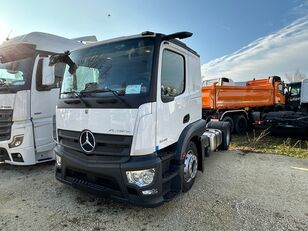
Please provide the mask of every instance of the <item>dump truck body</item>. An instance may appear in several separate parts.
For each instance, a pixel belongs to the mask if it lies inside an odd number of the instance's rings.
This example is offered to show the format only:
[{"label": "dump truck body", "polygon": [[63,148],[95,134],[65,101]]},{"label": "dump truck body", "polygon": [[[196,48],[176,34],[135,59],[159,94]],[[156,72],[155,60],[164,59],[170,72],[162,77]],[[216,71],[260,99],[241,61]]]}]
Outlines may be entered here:
[{"label": "dump truck body", "polygon": [[281,85],[281,82],[277,82],[271,83],[267,78],[262,80],[258,80],[248,81],[246,86],[220,86],[214,85],[210,86],[206,86],[202,88],[202,109],[217,110],[236,109],[247,108],[264,107],[273,106],[277,104],[285,104],[285,98],[283,94],[279,89],[279,85]]},{"label": "dump truck body", "polygon": [[[274,76],[264,79],[247,81],[246,86],[230,85],[220,84],[221,81],[202,87],[202,100],[203,118],[209,119],[214,118],[220,120],[228,121],[231,125],[232,130],[238,133],[245,133],[250,124],[253,124],[255,120],[260,120],[264,114],[271,111],[282,110],[285,103],[284,88],[284,84],[278,76]],[[228,81],[228,83],[232,82],[234,81]]]}]

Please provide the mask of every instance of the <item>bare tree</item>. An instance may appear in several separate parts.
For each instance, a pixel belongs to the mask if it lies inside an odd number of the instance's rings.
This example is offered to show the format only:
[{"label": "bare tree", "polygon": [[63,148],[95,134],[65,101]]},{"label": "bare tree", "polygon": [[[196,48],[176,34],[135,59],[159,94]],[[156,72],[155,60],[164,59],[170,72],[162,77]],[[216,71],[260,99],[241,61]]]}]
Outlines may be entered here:
[{"label": "bare tree", "polygon": [[287,74],[285,74],[285,78],[290,82],[299,82],[306,78],[307,78],[306,74],[303,73],[298,70],[297,70],[292,74],[293,73]]}]

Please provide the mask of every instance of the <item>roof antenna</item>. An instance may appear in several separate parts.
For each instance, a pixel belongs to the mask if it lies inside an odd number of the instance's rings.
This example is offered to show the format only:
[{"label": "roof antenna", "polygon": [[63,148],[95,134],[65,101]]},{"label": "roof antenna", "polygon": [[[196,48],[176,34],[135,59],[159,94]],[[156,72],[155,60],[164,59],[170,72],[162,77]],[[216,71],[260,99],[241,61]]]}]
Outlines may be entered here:
[{"label": "roof antenna", "polygon": [[12,32],[12,28],[6,38],[6,41],[9,41],[11,39],[9,38]]}]

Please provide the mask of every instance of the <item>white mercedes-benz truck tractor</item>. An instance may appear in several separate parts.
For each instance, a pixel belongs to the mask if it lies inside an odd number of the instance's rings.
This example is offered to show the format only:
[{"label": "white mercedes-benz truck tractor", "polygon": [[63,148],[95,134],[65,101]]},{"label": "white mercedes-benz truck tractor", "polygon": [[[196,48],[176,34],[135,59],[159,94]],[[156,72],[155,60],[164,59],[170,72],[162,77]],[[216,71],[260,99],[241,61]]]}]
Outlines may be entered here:
[{"label": "white mercedes-benz truck tractor", "polygon": [[59,97],[60,87],[64,71],[65,65],[49,66],[49,56],[53,54],[59,53],[82,46],[80,42],[49,34],[37,32],[27,34],[13,38],[0,45],[0,162],[4,162],[15,165],[33,165],[37,163],[54,160],[54,154],[53,150],[55,143],[53,134],[55,119],[55,111],[57,102]]},{"label": "white mercedes-benz truck tractor", "polygon": [[228,149],[230,138],[230,128],[227,122],[208,122],[202,119],[201,92],[201,76],[199,55],[179,40],[191,36],[191,33],[183,32],[167,35],[150,32],[145,32],[139,35],[118,38],[89,45],[73,51],[50,57],[50,65],[62,62],[67,63],[56,113],[57,132],[56,161],[56,179],[62,182],[87,191],[142,206],[150,207],[157,206],[170,199],[179,192],[188,191],[194,183],[198,170],[204,171],[204,158],[210,150]]}]

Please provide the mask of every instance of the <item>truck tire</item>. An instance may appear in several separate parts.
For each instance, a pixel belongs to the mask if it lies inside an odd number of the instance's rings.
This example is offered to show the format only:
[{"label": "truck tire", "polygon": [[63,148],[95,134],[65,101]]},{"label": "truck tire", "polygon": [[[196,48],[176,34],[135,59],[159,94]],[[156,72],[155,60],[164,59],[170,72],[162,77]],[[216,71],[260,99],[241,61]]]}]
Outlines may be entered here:
[{"label": "truck tire", "polygon": [[234,128],[235,132],[239,134],[244,134],[247,130],[248,126],[248,122],[246,117],[243,115],[239,115],[235,117],[235,121]]},{"label": "truck tire", "polygon": [[222,144],[217,148],[220,150],[228,150],[231,140],[231,136],[230,123],[221,121],[211,121],[207,124],[207,128],[211,128],[220,130],[221,132],[222,130]]},{"label": "truck tire", "polygon": [[198,165],[198,153],[197,148],[194,142],[190,141],[187,146],[186,149],[186,155],[184,161],[184,165],[183,184],[182,191],[185,192],[189,191],[193,185],[196,177]]},{"label": "truck tire", "polygon": [[234,130],[234,122],[232,117],[230,116],[226,116],[224,117],[223,117],[222,121],[227,122],[231,123],[230,124],[230,130],[232,134]]}]

